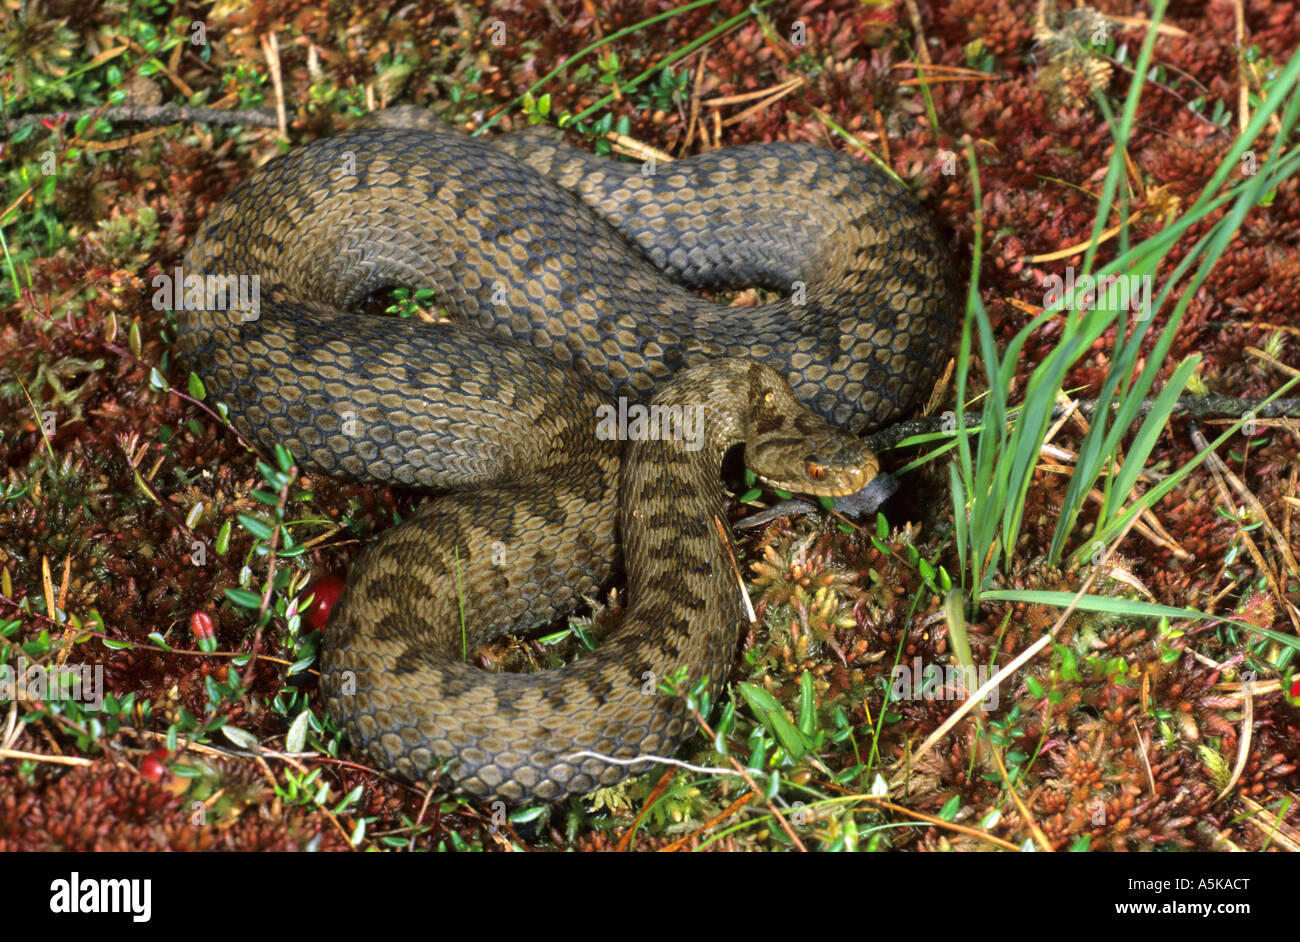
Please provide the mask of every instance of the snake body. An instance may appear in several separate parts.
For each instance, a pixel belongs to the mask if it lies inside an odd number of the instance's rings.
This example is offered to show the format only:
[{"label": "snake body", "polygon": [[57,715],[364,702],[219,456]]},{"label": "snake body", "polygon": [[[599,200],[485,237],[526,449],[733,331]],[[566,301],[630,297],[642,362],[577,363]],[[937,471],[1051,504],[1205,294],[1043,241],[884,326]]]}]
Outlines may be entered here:
[{"label": "snake body", "polygon": [[[672,754],[692,728],[683,699],[661,693],[657,684],[677,668],[721,691],[743,619],[716,474],[724,451],[744,442],[746,464],[780,487],[835,496],[857,490],[875,471],[875,459],[853,433],[896,416],[935,376],[956,318],[954,274],[932,226],[905,190],[864,163],[813,146],[777,144],[730,148],[655,168],[604,161],[531,132],[489,143],[464,136],[402,108],[379,115],[378,123],[293,150],[255,171],[208,215],[184,260],[187,275],[259,276],[258,308],[241,312],[199,290],[177,307],[178,349],[247,438],[285,446],[307,467],[368,482],[454,490],[374,541],[353,567],[325,634],[321,683],[330,710],[376,763],[403,776],[515,802],[579,794],[649,767],[601,759]],[[618,564],[621,538],[631,603],[625,619],[599,649],[562,669],[519,675],[475,670],[463,655],[493,636],[550,622],[598,592]],[[455,323],[359,316],[348,311],[376,289],[398,285],[433,288]],[[663,436],[632,432],[627,452],[596,418],[621,399],[664,415]],[[689,287],[722,288],[746,283],[782,289],[785,299],[753,309],[702,301]]]}]

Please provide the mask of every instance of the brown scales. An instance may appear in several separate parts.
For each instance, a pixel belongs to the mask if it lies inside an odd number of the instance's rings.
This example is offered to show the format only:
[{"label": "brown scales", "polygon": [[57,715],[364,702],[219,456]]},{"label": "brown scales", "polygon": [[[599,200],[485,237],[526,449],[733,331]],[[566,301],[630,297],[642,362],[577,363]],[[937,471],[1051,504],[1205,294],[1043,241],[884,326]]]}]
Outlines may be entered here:
[{"label": "brown scales", "polygon": [[[322,680],[329,707],[375,762],[411,779],[430,779],[442,760],[456,759],[439,782],[481,797],[556,800],[644,771],[571,755],[580,749],[618,757],[672,753],[692,729],[680,700],[657,693],[657,683],[680,665],[721,692],[743,618],[726,545],[712,525],[722,512],[718,467],[724,450],[744,441],[747,464],[778,485],[831,496],[857,490],[875,470],[875,457],[850,433],[889,419],[932,379],[955,323],[957,300],[951,269],[930,224],[905,191],[862,162],[806,145],[762,145],[724,150],[642,173],[639,166],[604,162],[531,133],[493,145],[467,138],[404,109],[375,119],[404,128],[354,131],[295,150],[258,170],[210,215],[184,261],[189,273],[260,275],[263,298],[254,320],[224,309],[179,311],[180,349],[248,437],[285,445],[306,465],[366,481],[468,490],[437,501],[376,540],[354,567],[326,634]],[[600,649],[561,670],[524,675],[484,673],[460,661],[462,645],[563,616],[608,580],[622,534],[631,608]],[[621,396],[643,402],[707,408],[702,449],[673,439],[624,445],[597,436],[597,408]],[[433,288],[460,325],[362,317],[344,312],[367,294],[391,284]],[[763,308],[733,309],[701,300],[684,285],[723,287],[742,282],[781,287],[793,296]],[[458,575],[467,614],[462,640]]]}]

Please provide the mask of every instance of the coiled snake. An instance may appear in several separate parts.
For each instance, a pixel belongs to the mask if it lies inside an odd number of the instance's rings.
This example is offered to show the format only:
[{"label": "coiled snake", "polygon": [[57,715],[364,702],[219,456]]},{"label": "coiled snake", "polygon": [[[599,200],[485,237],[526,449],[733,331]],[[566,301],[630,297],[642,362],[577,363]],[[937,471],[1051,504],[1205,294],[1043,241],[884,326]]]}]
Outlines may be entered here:
[{"label": "coiled snake", "polygon": [[[718,695],[726,681],[743,618],[717,477],[723,451],[743,441],[746,464],[776,485],[805,493],[847,494],[876,474],[875,458],[854,434],[895,416],[936,376],[956,318],[953,270],[931,224],[904,189],[864,162],[810,145],[766,144],[729,148],[653,168],[602,160],[529,131],[488,142],[467,137],[412,109],[395,109],[371,117],[374,124],[297,148],[258,169],[210,212],[185,257],[185,276],[258,276],[256,307],[239,310],[211,290],[190,291],[178,306],[179,350],[244,434],[266,445],[282,442],[304,466],[369,482],[454,490],[379,537],[355,564],[325,632],[321,683],[330,710],[376,763],[405,777],[515,802],[584,793],[650,767],[600,759],[671,754],[694,729],[681,698],[659,693],[657,683],[679,666]],[[551,622],[596,594],[619,563],[619,536],[626,559],[630,610],[603,645],[564,668],[527,674],[491,673],[467,665],[463,654],[498,634]],[[433,288],[455,324],[348,314],[368,294],[393,284]],[[757,284],[783,291],[783,300],[750,309],[707,302],[690,290]],[[648,402],[659,425],[636,418]]]}]

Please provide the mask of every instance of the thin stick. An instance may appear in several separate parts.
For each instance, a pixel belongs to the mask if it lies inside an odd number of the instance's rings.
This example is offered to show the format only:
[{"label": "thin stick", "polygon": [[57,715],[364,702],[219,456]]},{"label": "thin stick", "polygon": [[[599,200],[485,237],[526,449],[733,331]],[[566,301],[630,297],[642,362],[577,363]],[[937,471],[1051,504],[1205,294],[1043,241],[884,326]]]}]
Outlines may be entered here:
[{"label": "thin stick", "polygon": [[277,125],[281,138],[287,140],[287,124],[278,40],[276,33],[272,32],[261,37],[261,41],[263,52],[268,64],[276,97],[276,109]]},{"label": "thin stick", "polygon": [[67,756],[58,756],[27,752],[19,750],[5,749],[0,749],[0,758],[7,758],[20,759],[44,763],[75,766],[89,766],[94,764],[94,760],[79,757]]}]

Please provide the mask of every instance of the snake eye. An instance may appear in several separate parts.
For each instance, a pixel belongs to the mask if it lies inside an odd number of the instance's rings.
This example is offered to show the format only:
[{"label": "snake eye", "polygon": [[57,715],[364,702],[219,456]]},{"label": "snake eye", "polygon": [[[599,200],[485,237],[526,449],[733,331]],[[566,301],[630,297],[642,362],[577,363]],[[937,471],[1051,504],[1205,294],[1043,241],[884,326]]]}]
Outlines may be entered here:
[{"label": "snake eye", "polygon": [[806,473],[809,478],[814,481],[820,481],[824,479],[826,475],[826,469],[824,465],[813,463],[809,463],[806,468]]}]

